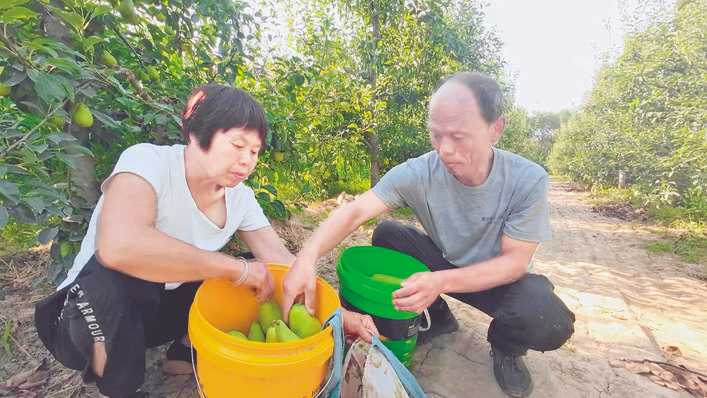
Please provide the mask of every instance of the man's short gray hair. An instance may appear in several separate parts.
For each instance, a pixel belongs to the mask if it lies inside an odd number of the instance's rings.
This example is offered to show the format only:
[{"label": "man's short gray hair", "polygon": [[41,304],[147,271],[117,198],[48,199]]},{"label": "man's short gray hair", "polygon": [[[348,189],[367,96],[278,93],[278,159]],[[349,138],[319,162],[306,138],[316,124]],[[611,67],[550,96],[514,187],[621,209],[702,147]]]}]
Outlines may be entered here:
[{"label": "man's short gray hair", "polygon": [[501,88],[495,79],[485,74],[477,72],[469,72],[465,71],[456,73],[443,79],[436,88],[435,93],[443,85],[448,82],[456,82],[466,87],[471,91],[478,103],[482,116],[487,123],[492,123],[498,119],[502,114],[503,110],[503,94]]}]

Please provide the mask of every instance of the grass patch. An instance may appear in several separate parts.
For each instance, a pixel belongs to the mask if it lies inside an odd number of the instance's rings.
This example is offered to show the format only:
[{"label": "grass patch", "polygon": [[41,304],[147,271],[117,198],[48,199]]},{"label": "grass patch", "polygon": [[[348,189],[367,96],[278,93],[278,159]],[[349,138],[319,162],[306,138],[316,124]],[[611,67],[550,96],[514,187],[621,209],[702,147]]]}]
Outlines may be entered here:
[{"label": "grass patch", "polygon": [[650,244],[645,247],[650,253],[672,253],[678,255],[683,261],[691,263],[704,263],[707,258],[707,233],[696,231],[687,231],[675,236],[669,236],[659,241]]},{"label": "grass patch", "polygon": [[642,199],[640,194],[634,190],[630,188],[602,187],[592,187],[590,197],[593,204],[598,206],[616,204],[628,204],[637,208],[642,207]]},{"label": "grass patch", "polygon": [[23,224],[11,221],[0,230],[0,257],[14,254],[18,252],[27,250],[37,244],[37,235],[41,228],[39,226],[31,224]]},{"label": "grass patch", "polygon": [[12,356],[12,342],[11,340],[12,336],[12,332],[14,328],[14,320],[7,319],[4,323],[2,330],[2,334],[0,337],[0,345],[8,355]]},{"label": "grass patch", "polygon": [[652,253],[671,253],[680,257],[682,261],[690,263],[704,263],[707,259],[707,222],[704,216],[704,206],[681,207],[677,206],[673,207],[664,205],[647,205],[648,201],[646,196],[634,188],[594,187],[591,191],[591,201],[597,206],[628,205],[635,209],[645,209],[644,221],[663,227],[662,239],[647,245],[646,249]]},{"label": "grass patch", "polygon": [[380,221],[379,217],[376,217],[372,218],[363,223],[362,226],[369,227],[376,226]]},{"label": "grass patch", "polygon": [[659,253],[672,252],[672,245],[670,241],[659,241],[650,244],[646,246],[646,248],[649,252],[654,253]]},{"label": "grass patch", "polygon": [[391,212],[391,216],[398,218],[411,218],[415,217],[415,214],[411,208],[407,207],[403,207],[395,209]]}]

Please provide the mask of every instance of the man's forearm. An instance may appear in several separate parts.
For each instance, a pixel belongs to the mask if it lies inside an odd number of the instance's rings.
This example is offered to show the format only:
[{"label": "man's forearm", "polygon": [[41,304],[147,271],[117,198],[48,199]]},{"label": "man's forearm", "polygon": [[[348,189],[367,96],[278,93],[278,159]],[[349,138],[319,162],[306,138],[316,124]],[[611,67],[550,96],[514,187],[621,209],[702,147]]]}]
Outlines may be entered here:
[{"label": "man's forearm", "polygon": [[111,242],[99,242],[97,256],[102,263],[108,267],[137,278],[159,283],[196,281],[217,277],[224,277],[237,278],[242,270],[238,260],[221,253],[203,250],[167,235],[155,229],[144,229],[131,236],[139,236],[139,239],[116,239]]},{"label": "man's forearm", "polygon": [[443,287],[443,293],[470,293],[484,291],[496,287],[509,284],[521,278],[526,272],[528,264],[524,264],[515,257],[511,255],[501,255],[494,258],[468,266],[455,269],[444,270],[435,272],[441,278]]},{"label": "man's forearm", "polygon": [[355,212],[349,206],[345,206],[337,209],[322,223],[308,240],[299,252],[299,256],[306,257],[310,259],[315,260],[324,254],[329,252],[342,241],[360,225],[362,221],[357,219]]}]

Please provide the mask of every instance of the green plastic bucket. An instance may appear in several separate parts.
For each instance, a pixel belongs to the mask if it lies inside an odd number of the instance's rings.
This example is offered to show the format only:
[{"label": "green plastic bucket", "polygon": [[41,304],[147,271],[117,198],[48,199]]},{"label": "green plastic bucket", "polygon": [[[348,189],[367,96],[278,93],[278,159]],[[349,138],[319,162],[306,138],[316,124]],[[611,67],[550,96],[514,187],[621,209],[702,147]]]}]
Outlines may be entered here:
[{"label": "green plastic bucket", "polygon": [[392,293],[401,287],[398,283],[371,278],[373,275],[380,274],[394,277],[402,280],[417,272],[429,272],[427,266],[411,256],[382,247],[368,246],[355,246],[348,248],[341,253],[337,263],[337,272],[339,277],[341,302],[345,308],[371,315],[380,333],[385,338],[383,342],[398,358],[406,366],[410,365],[417,342],[417,334],[420,329],[421,315],[413,312],[395,310],[392,301]]}]

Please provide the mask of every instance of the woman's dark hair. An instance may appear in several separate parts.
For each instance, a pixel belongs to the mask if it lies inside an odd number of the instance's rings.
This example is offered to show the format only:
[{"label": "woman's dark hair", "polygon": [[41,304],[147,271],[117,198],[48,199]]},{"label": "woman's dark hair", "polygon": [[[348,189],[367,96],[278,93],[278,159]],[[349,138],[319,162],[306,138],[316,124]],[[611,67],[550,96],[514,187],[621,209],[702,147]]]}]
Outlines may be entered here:
[{"label": "woman's dark hair", "polygon": [[188,143],[190,139],[190,134],[197,138],[200,147],[205,150],[209,150],[214,134],[220,130],[224,131],[234,128],[240,128],[257,131],[264,148],[265,146],[268,127],[264,112],[259,103],[243,90],[223,85],[213,84],[208,84],[197,88],[190,94],[182,114],[182,135]]}]

